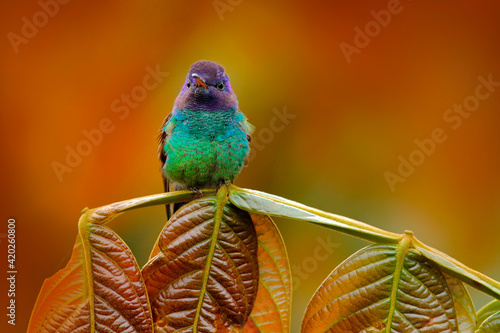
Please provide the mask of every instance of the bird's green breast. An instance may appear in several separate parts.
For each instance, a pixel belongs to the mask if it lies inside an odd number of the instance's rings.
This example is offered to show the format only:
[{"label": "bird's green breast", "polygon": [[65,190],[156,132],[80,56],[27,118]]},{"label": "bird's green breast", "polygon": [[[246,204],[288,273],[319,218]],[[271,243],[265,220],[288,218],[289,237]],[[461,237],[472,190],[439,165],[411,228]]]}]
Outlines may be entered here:
[{"label": "bird's green breast", "polygon": [[182,110],[177,109],[170,120],[166,125],[164,130],[170,132],[165,142],[164,149],[167,156],[163,171],[169,180],[173,182],[178,187],[214,187],[220,179],[233,181],[243,166],[246,157],[249,151],[249,146],[247,135],[242,126],[245,121],[243,114],[236,109],[213,111],[204,111]]}]

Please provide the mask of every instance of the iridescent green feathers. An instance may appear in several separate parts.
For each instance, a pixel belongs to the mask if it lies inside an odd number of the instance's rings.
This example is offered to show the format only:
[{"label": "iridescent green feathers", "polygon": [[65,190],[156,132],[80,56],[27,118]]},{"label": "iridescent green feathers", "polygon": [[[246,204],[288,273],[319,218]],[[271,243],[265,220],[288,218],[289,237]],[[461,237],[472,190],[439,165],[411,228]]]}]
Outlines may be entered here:
[{"label": "iridescent green feathers", "polygon": [[242,168],[249,151],[249,136],[252,128],[240,111],[233,109],[228,110],[210,111],[175,110],[166,122],[162,131],[163,141],[160,159],[164,158],[162,170],[164,176],[174,185],[176,189],[216,187],[221,181],[233,181]]}]

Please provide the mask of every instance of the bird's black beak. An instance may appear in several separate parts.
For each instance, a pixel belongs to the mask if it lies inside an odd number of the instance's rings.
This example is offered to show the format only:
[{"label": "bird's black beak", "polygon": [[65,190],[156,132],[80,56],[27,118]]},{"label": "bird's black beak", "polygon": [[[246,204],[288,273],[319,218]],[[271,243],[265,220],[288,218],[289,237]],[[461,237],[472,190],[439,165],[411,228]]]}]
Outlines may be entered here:
[{"label": "bird's black beak", "polygon": [[196,86],[199,87],[201,86],[206,89],[207,88],[207,84],[205,82],[198,74],[194,73],[193,72],[192,77],[194,77],[196,82]]}]

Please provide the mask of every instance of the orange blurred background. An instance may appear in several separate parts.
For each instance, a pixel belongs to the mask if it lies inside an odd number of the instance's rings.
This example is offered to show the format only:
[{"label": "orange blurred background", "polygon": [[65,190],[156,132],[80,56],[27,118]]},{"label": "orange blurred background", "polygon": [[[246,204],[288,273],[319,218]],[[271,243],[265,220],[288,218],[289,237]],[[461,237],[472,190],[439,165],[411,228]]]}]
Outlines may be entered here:
[{"label": "orange blurred background", "polygon": [[[256,127],[254,157],[235,183],[289,198],[317,208],[347,216],[396,232],[412,229],[418,238],[478,270],[500,281],[500,253],[497,242],[500,231],[500,154],[499,125],[500,87],[478,103],[477,109],[461,119],[460,126],[443,118],[454,105],[472,101],[481,76],[500,83],[500,3],[493,1],[456,1],[452,3],[421,1],[337,1],[333,2],[277,1],[110,1],[92,2],[72,1],[54,7],[54,0],[30,1],[2,2],[1,94],[2,222],[0,229],[0,267],[5,273],[7,218],[17,219],[17,326],[7,326],[5,315],[7,284],[1,279],[1,325],[9,332],[24,332],[42,281],[66,265],[74,241],[80,210],[162,191],[156,137],[163,119],[170,111],[191,63],[201,59],[215,60],[225,66],[244,112]],[[295,278],[292,332],[298,332],[304,307],[320,283],[336,265],[367,243],[314,225],[287,220],[277,222],[287,244]],[[165,221],[163,206],[127,213],[110,224],[129,244],[142,266]],[[411,154],[418,165],[402,181],[389,186],[385,172],[397,174],[400,156],[408,160]],[[436,144],[429,156],[418,153],[415,141],[428,139],[435,128],[441,128],[447,140]],[[57,176],[53,163],[66,164],[67,149],[79,149],[86,154]],[[107,131],[89,147],[84,133],[94,133],[105,118]],[[142,89],[144,77],[157,68],[160,72],[155,89]],[[478,308],[490,299],[475,290],[472,294]],[[327,258],[315,256],[315,249],[326,244],[331,253]],[[367,27],[370,37],[354,37]],[[133,93],[136,98],[127,104],[123,98]],[[347,57],[340,46],[351,45]],[[40,25],[30,31],[26,21]],[[385,24],[375,23],[375,15]]]}]

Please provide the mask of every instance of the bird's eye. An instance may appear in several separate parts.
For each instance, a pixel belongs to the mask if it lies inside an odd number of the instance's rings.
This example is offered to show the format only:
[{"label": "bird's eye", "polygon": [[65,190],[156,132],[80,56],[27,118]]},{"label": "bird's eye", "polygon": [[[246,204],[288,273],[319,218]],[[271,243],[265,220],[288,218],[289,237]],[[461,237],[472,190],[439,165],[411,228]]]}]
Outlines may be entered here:
[{"label": "bird's eye", "polygon": [[218,90],[223,90],[225,88],[225,84],[222,82],[221,82],[217,84],[216,87]]},{"label": "bird's eye", "polygon": [[188,81],[186,85],[187,88],[190,88],[191,84],[189,81]]}]

